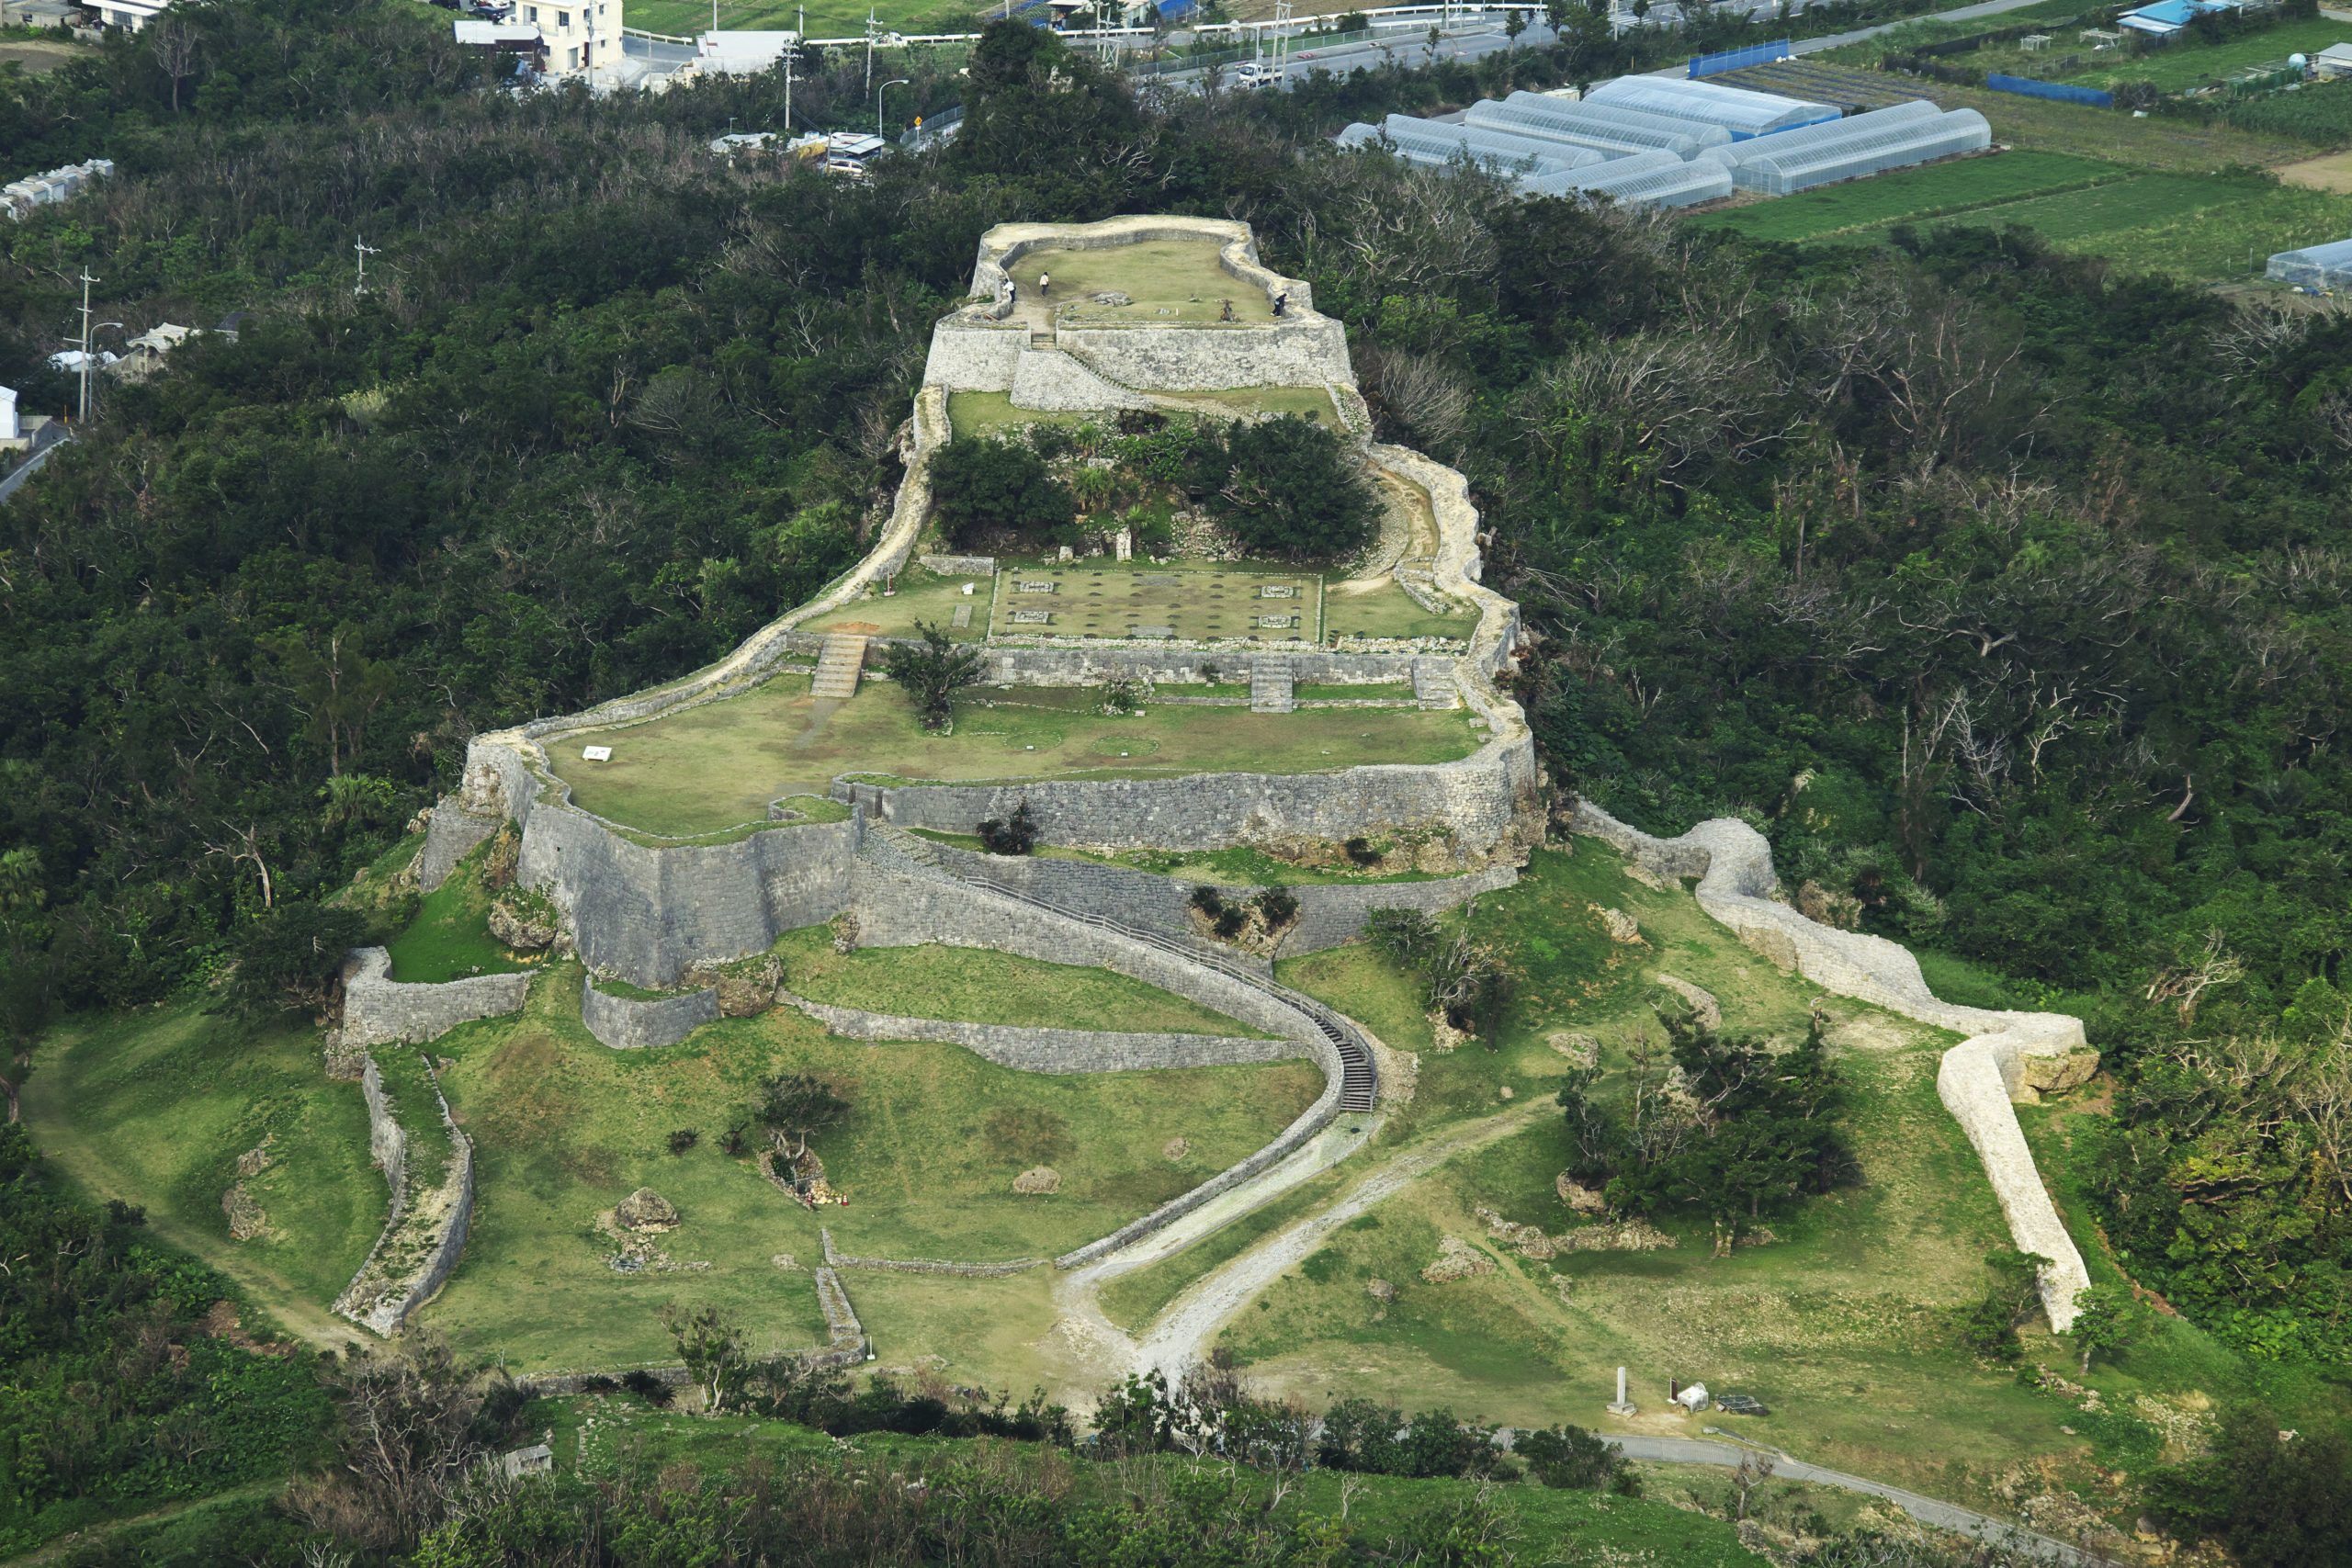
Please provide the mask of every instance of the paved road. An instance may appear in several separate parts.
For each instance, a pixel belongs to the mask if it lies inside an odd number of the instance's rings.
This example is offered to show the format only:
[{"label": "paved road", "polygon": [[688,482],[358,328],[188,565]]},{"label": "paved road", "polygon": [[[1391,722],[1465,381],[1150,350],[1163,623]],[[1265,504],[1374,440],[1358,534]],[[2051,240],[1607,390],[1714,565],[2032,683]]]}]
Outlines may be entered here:
[{"label": "paved road", "polygon": [[73,439],[69,434],[55,439],[43,446],[4,478],[0,478],[0,502],[4,502],[27,481],[59,450]]},{"label": "paved road", "polygon": [[2087,1568],[2112,1561],[1997,1518],[1883,1483],[1812,1465],[1780,1453],[1719,1441],[1682,1438],[1602,1434],[1628,1458],[1653,1461],[1736,1467],[1745,1459],[1764,1457],[1772,1464],[1775,1478],[1830,1486],[1890,1501],[1918,1520],[1934,1527],[2008,1546],[2073,1568]]}]

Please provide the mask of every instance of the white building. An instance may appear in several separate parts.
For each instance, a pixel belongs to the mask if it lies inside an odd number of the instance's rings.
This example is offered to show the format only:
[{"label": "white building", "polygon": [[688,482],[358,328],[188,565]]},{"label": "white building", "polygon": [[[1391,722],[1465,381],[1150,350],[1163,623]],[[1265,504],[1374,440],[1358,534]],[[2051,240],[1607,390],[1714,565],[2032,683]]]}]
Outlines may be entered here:
[{"label": "white building", "polygon": [[2352,43],[2338,42],[2320,51],[2312,60],[2311,63],[2317,77],[2323,80],[2352,78]]},{"label": "white building", "polygon": [[90,7],[96,13],[102,25],[127,28],[133,31],[140,30],[169,7],[174,0],[86,0]]},{"label": "white building", "polygon": [[623,61],[622,19],[614,0],[526,0],[516,6],[513,22],[537,27],[546,46],[548,73],[559,76],[579,75],[615,68]]}]

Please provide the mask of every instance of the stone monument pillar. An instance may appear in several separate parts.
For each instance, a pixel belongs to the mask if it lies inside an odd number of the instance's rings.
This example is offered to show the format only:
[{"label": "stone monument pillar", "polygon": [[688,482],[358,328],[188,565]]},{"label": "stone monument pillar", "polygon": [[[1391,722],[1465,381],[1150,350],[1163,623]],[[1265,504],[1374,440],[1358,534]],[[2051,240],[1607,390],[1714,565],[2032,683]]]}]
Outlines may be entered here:
[{"label": "stone monument pillar", "polygon": [[1606,1407],[1610,1413],[1623,1416],[1631,1416],[1636,1413],[1636,1408],[1628,1399],[1626,1369],[1621,1365],[1617,1370],[1616,1380],[1616,1399]]}]

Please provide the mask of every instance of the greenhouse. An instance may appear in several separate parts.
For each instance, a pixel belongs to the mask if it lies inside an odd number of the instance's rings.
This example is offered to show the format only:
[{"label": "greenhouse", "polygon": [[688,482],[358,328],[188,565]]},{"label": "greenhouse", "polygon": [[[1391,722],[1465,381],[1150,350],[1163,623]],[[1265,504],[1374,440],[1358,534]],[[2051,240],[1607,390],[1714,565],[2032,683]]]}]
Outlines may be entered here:
[{"label": "greenhouse", "polygon": [[2275,254],[2269,258],[2265,273],[2267,277],[2309,288],[2328,289],[2352,288],[2352,238],[2337,242]]},{"label": "greenhouse", "polygon": [[1736,169],[1753,158],[1788,153],[1799,149],[1834,143],[1853,135],[1935,118],[1943,112],[1935,103],[1915,98],[1838,120],[1822,123],[1738,142],[1719,151],[1725,163]]},{"label": "greenhouse", "polygon": [[1840,111],[1833,106],[1682,78],[1645,75],[1615,78],[1589,90],[1583,102],[1633,109],[1690,122],[1721,127],[1736,141],[1839,118]]},{"label": "greenhouse", "polygon": [[1465,118],[1469,125],[1492,131],[1596,149],[1611,156],[1623,156],[1664,150],[1686,160],[1709,148],[1730,145],[1729,134],[1718,128],[1625,108],[1567,102],[1521,91],[1502,101],[1483,101],[1471,106]]},{"label": "greenhouse", "polygon": [[1380,127],[1360,122],[1348,126],[1336,140],[1341,148],[1382,148],[1394,151],[1408,161],[1429,166],[1445,166],[1466,159],[1498,174],[1522,181],[1531,176],[1560,175],[1603,162],[1604,154],[1591,149],[1532,141],[1472,128],[1435,122],[1393,114]]},{"label": "greenhouse", "polygon": [[1543,176],[1521,183],[1529,195],[1606,197],[1622,203],[1679,208],[1729,197],[1734,189],[1728,170],[1712,151],[1688,162],[1664,151],[1607,162],[1565,175]]},{"label": "greenhouse", "polygon": [[1987,121],[1974,109],[1960,109],[1887,124],[1864,124],[1871,117],[1858,117],[1837,129],[1844,134],[1817,138],[1804,143],[1742,151],[1742,161],[1730,174],[1739,188],[1779,196],[1988,148],[1991,139]]}]

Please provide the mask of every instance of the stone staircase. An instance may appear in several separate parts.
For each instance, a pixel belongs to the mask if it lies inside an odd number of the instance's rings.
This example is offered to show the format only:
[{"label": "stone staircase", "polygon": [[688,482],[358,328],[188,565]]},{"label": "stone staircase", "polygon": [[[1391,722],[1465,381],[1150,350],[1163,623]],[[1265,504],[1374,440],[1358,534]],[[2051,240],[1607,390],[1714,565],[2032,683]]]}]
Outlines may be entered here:
[{"label": "stone staircase", "polygon": [[1369,1045],[1351,1021],[1313,998],[1280,984],[1220,952],[1199,943],[1182,942],[1104,918],[1077,911],[996,882],[968,883],[944,865],[934,845],[893,825],[868,822],[864,841],[867,852],[879,861],[901,870],[916,868],[961,886],[975,887],[1076,923],[1109,932],[1213,970],[1254,989],[1298,1013],[1334,1048],[1341,1066],[1340,1110],[1344,1112],[1368,1112],[1374,1109],[1377,1093],[1376,1070]]},{"label": "stone staircase", "polygon": [[1252,659],[1250,669],[1250,712],[1266,714],[1285,714],[1295,711],[1295,672],[1291,659],[1280,656],[1262,656]]},{"label": "stone staircase", "polygon": [[819,699],[847,700],[855,694],[869,640],[865,635],[833,633],[825,636],[812,683],[812,694]]}]

